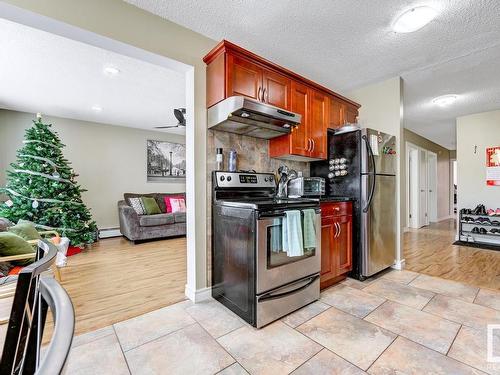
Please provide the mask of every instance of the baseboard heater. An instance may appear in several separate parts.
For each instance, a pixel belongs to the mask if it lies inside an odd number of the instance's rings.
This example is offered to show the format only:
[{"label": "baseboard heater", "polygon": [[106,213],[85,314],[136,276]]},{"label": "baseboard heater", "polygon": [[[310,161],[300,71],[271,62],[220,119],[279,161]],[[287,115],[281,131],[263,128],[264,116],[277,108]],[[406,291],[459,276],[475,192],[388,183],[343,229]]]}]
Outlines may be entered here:
[{"label": "baseboard heater", "polygon": [[99,232],[99,238],[101,239],[106,238],[117,237],[122,236],[122,235],[119,228],[108,228],[104,229],[100,229]]}]

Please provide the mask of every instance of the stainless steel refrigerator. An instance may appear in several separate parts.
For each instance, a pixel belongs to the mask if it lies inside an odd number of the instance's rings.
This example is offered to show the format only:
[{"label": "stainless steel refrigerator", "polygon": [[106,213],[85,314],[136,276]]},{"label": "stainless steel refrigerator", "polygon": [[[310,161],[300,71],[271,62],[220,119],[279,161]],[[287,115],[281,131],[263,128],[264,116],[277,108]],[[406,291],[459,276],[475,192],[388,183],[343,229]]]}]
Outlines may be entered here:
[{"label": "stainless steel refrigerator", "polygon": [[326,196],[345,197],[353,199],[354,210],[353,215],[354,234],[353,243],[353,269],[351,276],[361,279],[369,277],[391,266],[395,261],[397,227],[396,223],[397,207],[396,174],[397,159],[396,150],[396,140],[394,136],[371,129],[361,129],[353,127],[346,127],[333,132],[329,130],[328,139],[328,160],[311,163],[311,176],[317,176],[326,178]]}]

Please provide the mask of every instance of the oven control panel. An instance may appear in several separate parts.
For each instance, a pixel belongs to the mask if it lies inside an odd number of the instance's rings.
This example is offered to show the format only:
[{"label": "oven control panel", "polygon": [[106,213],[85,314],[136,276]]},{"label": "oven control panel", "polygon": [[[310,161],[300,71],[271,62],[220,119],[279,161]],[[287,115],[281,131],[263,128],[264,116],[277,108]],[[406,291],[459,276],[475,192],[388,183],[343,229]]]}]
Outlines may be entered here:
[{"label": "oven control panel", "polygon": [[275,176],[271,173],[254,173],[236,172],[232,172],[216,171],[215,174],[215,180],[217,187],[226,188],[238,188],[236,187],[247,188],[249,187],[254,188],[260,188],[264,187],[267,188],[276,186],[275,180]]}]

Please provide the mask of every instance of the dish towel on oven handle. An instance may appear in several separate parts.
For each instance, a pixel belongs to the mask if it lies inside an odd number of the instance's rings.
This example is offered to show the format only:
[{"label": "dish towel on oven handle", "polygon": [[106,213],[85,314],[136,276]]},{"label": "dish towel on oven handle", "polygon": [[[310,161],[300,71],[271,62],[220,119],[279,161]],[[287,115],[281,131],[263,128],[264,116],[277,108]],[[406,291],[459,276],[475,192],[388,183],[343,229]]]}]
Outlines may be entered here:
[{"label": "dish towel on oven handle", "polygon": [[285,217],[283,218],[282,231],[282,235],[283,249],[289,257],[302,256],[304,255],[302,228],[301,212],[297,210],[291,210],[285,212]]},{"label": "dish towel on oven handle", "polygon": [[316,213],[314,209],[303,209],[304,219],[304,228],[303,232],[304,242],[304,249],[311,249],[316,247]]}]

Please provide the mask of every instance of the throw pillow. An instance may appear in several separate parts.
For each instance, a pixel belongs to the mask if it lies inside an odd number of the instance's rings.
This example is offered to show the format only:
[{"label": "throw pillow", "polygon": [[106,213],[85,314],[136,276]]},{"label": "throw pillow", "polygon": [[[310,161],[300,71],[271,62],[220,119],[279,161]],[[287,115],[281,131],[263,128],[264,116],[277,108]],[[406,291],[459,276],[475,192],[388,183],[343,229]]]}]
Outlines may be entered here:
[{"label": "throw pillow", "polygon": [[179,199],[171,198],[170,202],[171,204],[173,214],[174,213],[178,212],[182,212],[185,213],[186,211],[185,200],[182,198],[183,199]]},{"label": "throw pillow", "polygon": [[130,205],[135,211],[138,215],[143,215],[145,212],[144,206],[142,202],[141,198],[137,197],[133,198],[129,198],[129,203]]},{"label": "throw pillow", "polygon": [[155,199],[151,197],[141,197],[141,199],[145,209],[145,213],[148,215],[158,214],[162,213]]},{"label": "throw pillow", "polygon": [[0,256],[9,256],[26,254],[31,253],[35,253],[34,247],[29,244],[26,240],[15,234],[10,232],[0,232]]},{"label": "throw pillow", "polygon": [[167,214],[172,212],[171,199],[185,199],[183,194],[178,194],[180,195],[175,195],[165,196],[164,199]]},{"label": "throw pillow", "polygon": [[41,239],[41,237],[33,224],[33,223],[25,221],[19,222],[13,226],[8,228],[8,231],[15,234],[24,239],[28,241],[31,240],[36,240]]}]

